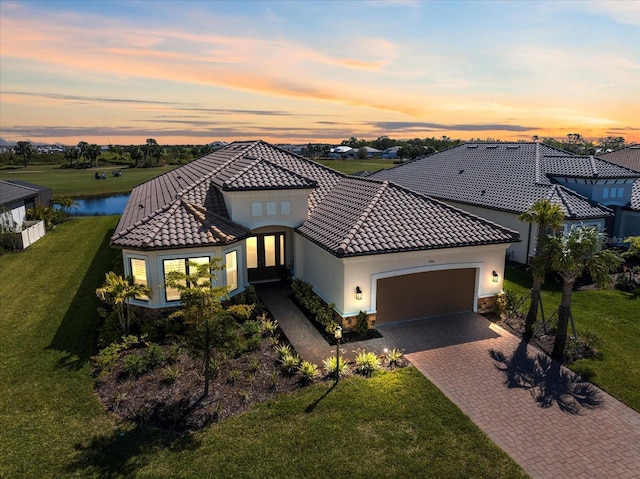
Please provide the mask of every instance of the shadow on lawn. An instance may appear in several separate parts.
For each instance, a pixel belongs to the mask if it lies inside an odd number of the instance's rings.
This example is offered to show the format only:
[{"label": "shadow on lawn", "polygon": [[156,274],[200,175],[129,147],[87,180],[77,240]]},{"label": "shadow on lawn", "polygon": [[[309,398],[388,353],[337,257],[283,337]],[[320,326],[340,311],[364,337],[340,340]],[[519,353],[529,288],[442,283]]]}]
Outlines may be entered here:
[{"label": "shadow on lawn", "polygon": [[64,356],[58,360],[58,366],[76,370],[81,369],[95,352],[95,347],[98,322],[97,310],[98,302],[94,291],[103,284],[105,272],[113,268],[116,261],[118,252],[109,246],[109,241],[115,229],[109,229],[103,238],[86,272],[56,333],[47,349],[51,349],[64,352]]},{"label": "shadow on lawn", "polygon": [[490,355],[497,363],[496,368],[504,372],[506,377],[505,383],[508,388],[520,388],[529,390],[532,396],[541,408],[548,408],[557,404],[561,411],[571,414],[579,414],[582,408],[592,409],[603,405],[604,399],[597,389],[590,383],[568,369],[563,369],[559,363],[540,353],[531,358],[527,353],[527,342],[522,340],[511,356],[506,356],[502,351],[490,350]]},{"label": "shadow on lawn", "polygon": [[144,466],[157,450],[164,449],[174,452],[185,450],[196,450],[200,445],[200,441],[191,435],[176,435],[144,426],[137,426],[133,429],[116,429],[111,434],[95,437],[86,444],[76,444],[75,448],[78,454],[76,458],[68,467],[69,472],[79,473],[83,476],[95,475],[101,478],[128,477]]}]

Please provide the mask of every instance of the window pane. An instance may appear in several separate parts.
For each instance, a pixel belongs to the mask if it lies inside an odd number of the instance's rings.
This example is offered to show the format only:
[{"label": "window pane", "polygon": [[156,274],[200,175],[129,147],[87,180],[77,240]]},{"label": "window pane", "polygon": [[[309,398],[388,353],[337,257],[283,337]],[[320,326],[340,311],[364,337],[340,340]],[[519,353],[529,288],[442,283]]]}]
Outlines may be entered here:
[{"label": "window pane", "polygon": [[280,265],[284,265],[285,263],[285,258],[284,239],[284,235],[281,235],[279,236],[280,240]]},{"label": "window pane", "polygon": [[620,187],[618,189],[618,198],[623,198],[624,196],[624,188]]},{"label": "window pane", "polygon": [[247,268],[257,268],[258,266],[257,241],[257,237],[250,237],[246,239],[247,257]]},{"label": "window pane", "polygon": [[[195,263],[198,265],[206,264],[210,262],[210,258],[208,257],[196,257],[192,258],[188,258],[188,262],[191,263]],[[192,275],[197,273],[197,266],[195,267],[191,267],[189,270],[189,274]],[[209,282],[209,288],[211,285],[210,280]],[[204,281],[200,280],[199,282],[201,283]]]},{"label": "window pane", "polygon": [[[163,264],[165,281],[167,276],[171,272],[178,272],[186,274],[186,259],[173,259],[171,260],[164,260]],[[165,287],[166,301],[175,301],[180,300],[180,293],[178,289],[175,288]],[[182,286],[183,285],[187,284],[183,281],[181,281]]]},{"label": "window pane", "polygon": [[275,202],[267,202],[266,205],[266,212],[267,216],[273,216],[277,215],[277,203]]},{"label": "window pane", "polygon": [[263,216],[262,215],[262,203],[257,202],[253,202],[255,203],[252,203],[252,216],[257,217]]},{"label": "window pane", "polygon": [[284,216],[292,214],[291,213],[291,203],[288,201],[284,201],[280,203],[281,213],[281,215],[285,215]]},{"label": "window pane", "polygon": [[[131,258],[131,269],[133,278],[135,284],[139,284],[144,286],[148,285],[147,277],[146,264],[146,260],[142,259]],[[136,299],[139,299],[147,301],[149,297],[145,296],[136,297]]]},{"label": "window pane", "polygon": [[276,265],[275,237],[275,235],[265,235],[263,238],[264,242],[265,262],[265,267],[272,267]]},{"label": "window pane", "polygon": [[232,291],[238,288],[237,263],[237,251],[233,251],[225,254],[225,262],[226,280],[227,286],[231,292]]}]

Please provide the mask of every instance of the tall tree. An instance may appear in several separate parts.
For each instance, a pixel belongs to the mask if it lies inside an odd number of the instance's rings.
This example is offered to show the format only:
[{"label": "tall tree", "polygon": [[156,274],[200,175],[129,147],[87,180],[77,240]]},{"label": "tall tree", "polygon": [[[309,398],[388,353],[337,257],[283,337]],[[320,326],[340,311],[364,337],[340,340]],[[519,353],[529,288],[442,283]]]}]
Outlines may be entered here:
[{"label": "tall tree", "polygon": [[602,236],[595,228],[582,226],[573,228],[566,234],[562,235],[558,234],[549,236],[546,242],[546,252],[551,269],[558,272],[563,281],[561,303],[558,312],[558,325],[552,355],[554,359],[561,362],[563,358],[567,340],[567,331],[571,313],[572,292],[576,279],[587,271],[595,283],[600,287],[610,284],[613,280],[610,273],[614,272],[622,260],[616,253],[608,249],[603,249],[603,241]]},{"label": "tall tree", "polygon": [[134,282],[132,278],[125,278],[111,271],[105,274],[105,281],[102,287],[96,289],[96,294],[98,298],[113,306],[118,316],[120,326],[124,334],[129,334],[132,320],[132,314],[130,310],[130,300],[137,297],[151,296],[151,290],[145,286]]},{"label": "tall tree", "polygon": [[168,274],[165,279],[165,284],[180,291],[180,297],[184,307],[172,316],[183,318],[185,324],[189,329],[189,343],[191,347],[203,360],[204,389],[203,398],[209,395],[210,371],[211,361],[216,350],[221,351],[233,343],[235,337],[236,325],[235,317],[248,317],[251,311],[251,306],[245,305],[235,305],[224,307],[222,301],[227,298],[228,290],[227,286],[212,286],[212,281],[216,280],[215,271],[221,269],[221,261],[220,257],[215,257],[212,262],[203,264],[189,262],[189,274],[175,271]]},{"label": "tall tree", "polygon": [[533,336],[535,323],[537,319],[539,306],[541,302],[541,287],[548,269],[548,262],[546,256],[546,244],[548,235],[557,229],[562,225],[564,218],[564,214],[560,206],[552,203],[549,200],[543,199],[537,201],[525,212],[519,215],[518,219],[523,222],[527,222],[537,226],[536,247],[535,254],[531,262],[531,268],[533,279],[530,306],[525,321],[525,337],[529,338]]},{"label": "tall tree", "polygon": [[79,159],[85,159],[86,161],[86,155],[89,144],[85,141],[80,141],[77,146],[79,150]]},{"label": "tall tree", "polygon": [[97,162],[97,158],[101,155],[101,149],[99,145],[95,144],[92,144],[87,146],[85,154],[91,166],[95,166]]},{"label": "tall tree", "polygon": [[33,153],[33,147],[29,141],[18,141],[16,147],[16,154],[22,155],[23,159],[24,167],[27,167],[28,160],[32,157]]}]

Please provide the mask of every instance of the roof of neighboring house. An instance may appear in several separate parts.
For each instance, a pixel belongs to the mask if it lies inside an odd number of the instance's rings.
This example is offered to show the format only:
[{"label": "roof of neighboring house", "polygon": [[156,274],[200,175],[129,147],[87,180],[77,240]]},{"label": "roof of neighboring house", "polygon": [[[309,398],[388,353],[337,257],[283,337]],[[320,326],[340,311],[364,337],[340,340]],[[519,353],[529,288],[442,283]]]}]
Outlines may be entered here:
[{"label": "roof of neighboring house", "polygon": [[640,144],[633,144],[626,147],[606,153],[599,154],[598,157],[612,163],[640,172]]},{"label": "roof of neighboring house", "polygon": [[0,205],[4,205],[32,197],[37,196],[39,192],[48,190],[49,188],[18,180],[0,180]]},{"label": "roof of neighboring house", "polygon": [[555,183],[553,178],[563,177],[596,179],[611,178],[636,178],[640,176],[634,171],[594,157],[581,157],[541,143],[467,143],[385,170],[374,173],[371,177],[391,181],[417,192],[443,200],[519,214],[525,211],[537,200],[547,198],[561,206],[568,218],[581,219],[607,217],[613,214],[609,208],[594,202],[566,187]]},{"label": "roof of neighboring house", "polygon": [[112,245],[137,249],[160,249],[232,243],[249,235],[248,229],[230,220],[221,191],[233,189],[309,188],[309,219],[297,229],[300,234],[337,256],[349,256],[485,244],[508,243],[520,240],[516,232],[388,182],[350,177],[261,141],[233,143],[226,147],[138,186],[134,190],[112,238]]}]

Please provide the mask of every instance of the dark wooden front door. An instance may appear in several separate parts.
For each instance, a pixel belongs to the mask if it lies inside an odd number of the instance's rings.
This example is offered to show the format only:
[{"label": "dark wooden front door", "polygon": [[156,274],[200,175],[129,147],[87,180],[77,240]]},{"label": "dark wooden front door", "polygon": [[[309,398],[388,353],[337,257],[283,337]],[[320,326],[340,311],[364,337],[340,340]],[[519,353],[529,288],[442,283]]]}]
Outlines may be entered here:
[{"label": "dark wooden front door", "polygon": [[281,278],[285,263],[285,233],[269,233],[267,234],[261,234],[247,238],[246,242],[247,252],[247,265],[249,282],[255,282],[272,280]]}]

